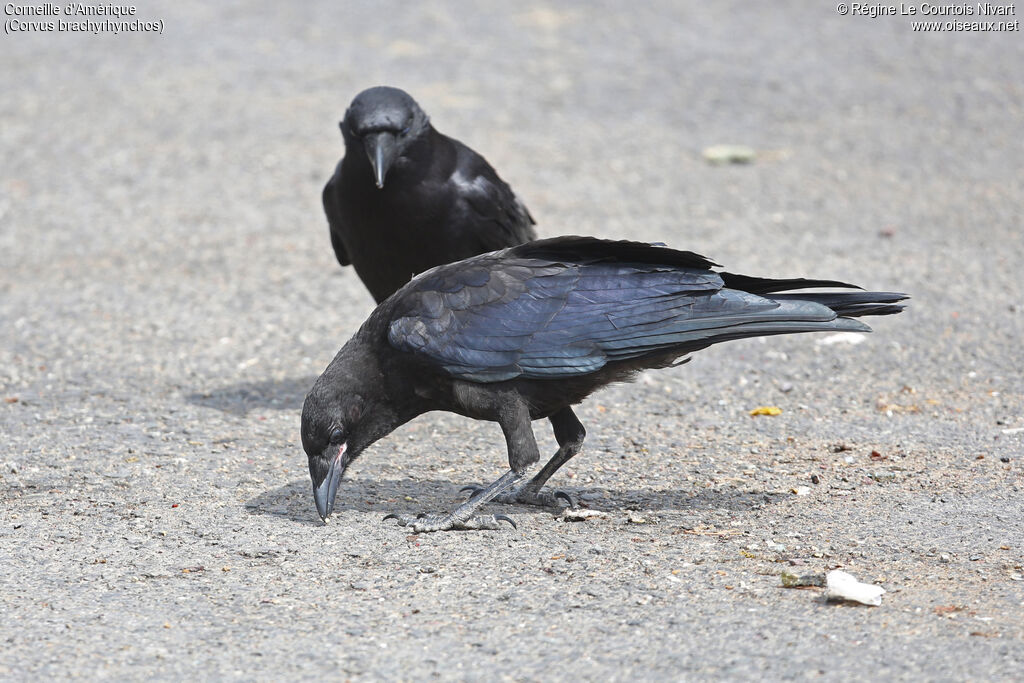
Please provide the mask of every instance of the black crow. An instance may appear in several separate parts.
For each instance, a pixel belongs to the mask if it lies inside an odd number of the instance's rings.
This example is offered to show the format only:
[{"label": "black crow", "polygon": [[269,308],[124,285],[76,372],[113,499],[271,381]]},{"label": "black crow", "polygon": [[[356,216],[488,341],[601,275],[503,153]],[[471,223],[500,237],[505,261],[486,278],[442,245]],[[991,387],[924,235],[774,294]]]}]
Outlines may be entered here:
[{"label": "black crow", "polygon": [[[885,292],[791,292],[807,288],[859,288],[836,281],[756,278],[711,270],[716,264],[697,254],[644,243],[577,237],[561,237],[525,244],[438,267],[418,276],[377,308],[316,381],[303,403],[301,438],[308,460],[317,512],[324,519],[332,512],[338,481],[348,466],[366,447],[421,413],[440,409],[498,423],[505,434],[510,470],[448,514],[399,517],[400,522],[418,531],[498,527],[498,518],[473,517],[480,505],[490,500],[551,505],[556,497],[540,489],[550,476],[580,450],[586,432],[571,408],[601,386],[628,379],[641,370],[684,363],[683,356],[722,341],[768,335],[820,331],[871,331],[853,317],[899,313],[904,294]],[[531,480],[517,487],[540,457],[530,421],[548,417],[560,448]]]},{"label": "black crow", "polygon": [[352,265],[379,304],[414,276],[430,268],[535,239],[533,220],[525,206],[482,156],[460,142],[437,132],[414,99],[402,90],[384,86],[367,89],[356,96],[339,125],[347,150],[321,195],[335,253],[340,265]]}]

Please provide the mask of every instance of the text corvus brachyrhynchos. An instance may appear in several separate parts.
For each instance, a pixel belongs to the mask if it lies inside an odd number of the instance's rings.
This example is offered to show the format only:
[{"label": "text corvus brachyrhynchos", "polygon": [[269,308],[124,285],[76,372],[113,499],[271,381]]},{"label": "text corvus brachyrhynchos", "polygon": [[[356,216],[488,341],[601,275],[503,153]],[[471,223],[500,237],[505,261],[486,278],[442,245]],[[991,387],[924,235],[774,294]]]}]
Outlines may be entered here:
[{"label": "text corvus brachyrhynchos", "polygon": [[400,89],[380,86],[363,91],[352,102],[340,124],[347,151],[322,192],[334,253],[342,266],[351,264],[379,304],[414,276],[430,268],[535,239],[532,219],[524,205],[484,158],[460,142],[437,132],[413,98]]},{"label": "text corvus brachyrhynchos", "polygon": [[[682,356],[721,341],[767,335],[820,331],[871,331],[852,317],[898,313],[905,295],[886,292],[790,292],[795,289],[854,286],[834,281],[765,279],[712,271],[713,263],[694,253],[634,242],[562,237],[534,242],[438,267],[419,276],[376,309],[320,376],[304,401],[301,437],[308,459],[317,510],[323,519],[331,513],[339,479],[351,461],[367,447],[417,415],[438,409],[499,423],[506,438],[510,470],[450,513],[399,519],[417,531],[497,527],[496,518],[473,517],[477,507],[491,499],[546,504],[554,499],[540,489],[550,476],[579,451],[586,432],[570,407],[607,383],[628,379],[640,370],[674,365]],[[540,456],[530,421],[548,417],[560,449],[528,483],[515,488]]]}]

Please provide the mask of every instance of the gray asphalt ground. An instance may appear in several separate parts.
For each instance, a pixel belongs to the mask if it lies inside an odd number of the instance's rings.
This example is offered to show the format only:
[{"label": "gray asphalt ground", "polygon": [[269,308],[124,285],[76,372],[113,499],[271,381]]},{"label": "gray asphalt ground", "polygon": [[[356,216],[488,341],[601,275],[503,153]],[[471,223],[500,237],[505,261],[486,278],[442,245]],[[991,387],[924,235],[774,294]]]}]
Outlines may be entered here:
[{"label": "gray asphalt ground", "polygon": [[[0,39],[0,619],[0,678],[556,680],[826,679],[1020,680],[1024,671],[1024,465],[1023,276],[1024,45],[1020,31],[915,33],[908,17],[840,16],[833,3],[395,3],[373,2],[140,4],[137,18],[163,21],[163,34],[13,33]],[[336,123],[355,92],[381,82],[409,89],[441,129],[480,150],[528,203],[542,236],[570,233],[660,241],[706,254],[732,270],[758,275],[828,277],[914,295],[904,315],[871,320],[876,332],[857,345],[812,335],[730,343],[699,353],[690,364],[603,391],[578,410],[590,433],[583,453],[552,480],[604,515],[573,523],[553,511],[495,506],[518,521],[518,530],[414,535],[381,519],[385,513],[450,510],[463,484],[489,482],[507,466],[499,428],[445,414],[425,415],[369,449],[350,470],[328,526],[316,517],[298,434],[300,403],[311,382],[371,310],[371,297],[331,253],[318,193],[343,150]],[[817,573],[836,567],[887,588],[880,608],[826,604],[820,590],[781,589],[780,572]],[[752,165],[710,166],[701,150],[719,142],[751,145],[759,154]],[[555,449],[546,423],[536,424],[543,451]],[[779,416],[750,417],[757,406],[778,406]]]}]

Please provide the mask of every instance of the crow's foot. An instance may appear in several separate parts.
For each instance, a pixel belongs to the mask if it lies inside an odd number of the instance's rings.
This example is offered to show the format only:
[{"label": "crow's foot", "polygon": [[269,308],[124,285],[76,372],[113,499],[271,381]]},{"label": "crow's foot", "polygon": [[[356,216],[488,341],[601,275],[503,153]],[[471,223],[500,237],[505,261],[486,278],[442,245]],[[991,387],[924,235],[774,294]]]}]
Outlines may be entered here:
[{"label": "crow's foot", "polygon": [[391,513],[384,517],[384,520],[396,519],[400,526],[410,527],[413,532],[420,533],[443,531],[470,530],[497,530],[502,528],[501,522],[506,522],[514,528],[518,528],[515,523],[509,516],[499,515],[471,517],[465,520],[460,520],[452,514],[431,514],[421,513],[417,515],[402,515]]},{"label": "crow's foot", "polygon": [[[574,509],[578,509],[578,503],[572,495],[562,490],[546,491],[535,491],[527,484],[516,490],[490,498],[490,502],[514,505],[518,504],[545,507],[568,507]],[[461,489],[462,493],[468,492],[471,497],[484,489],[480,487],[472,486],[466,486]]]}]

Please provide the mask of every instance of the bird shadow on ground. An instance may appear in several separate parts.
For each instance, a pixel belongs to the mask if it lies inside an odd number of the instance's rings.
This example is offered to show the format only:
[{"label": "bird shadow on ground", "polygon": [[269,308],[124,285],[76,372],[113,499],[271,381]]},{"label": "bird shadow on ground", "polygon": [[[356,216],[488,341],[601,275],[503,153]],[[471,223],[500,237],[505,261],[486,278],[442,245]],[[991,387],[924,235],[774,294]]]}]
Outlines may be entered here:
[{"label": "bird shadow on ground", "polygon": [[250,411],[267,410],[300,410],[306,394],[317,378],[314,376],[242,383],[194,393],[189,395],[186,400],[192,404],[219,410],[239,416],[246,416]]},{"label": "bird shadow on ground", "polygon": [[[562,489],[581,500],[581,508],[611,513],[624,510],[667,511],[692,512],[722,510],[733,512],[746,512],[777,502],[783,496],[754,491],[722,490],[704,490],[695,494],[678,491],[639,489],[574,489]],[[372,481],[343,480],[339,487],[335,504],[335,511],[348,510],[385,514],[389,513],[408,514],[449,511],[467,498],[460,490],[461,486],[446,480],[422,480],[404,479]],[[274,516],[311,526],[320,526],[313,504],[310,482],[304,478],[264,492],[245,502],[244,507],[249,514]],[[555,508],[493,504],[483,508],[510,514],[559,514]]]}]

